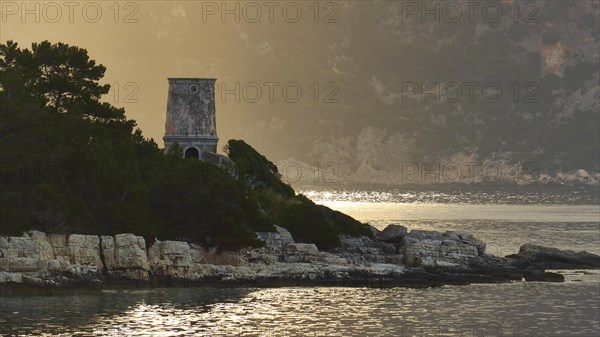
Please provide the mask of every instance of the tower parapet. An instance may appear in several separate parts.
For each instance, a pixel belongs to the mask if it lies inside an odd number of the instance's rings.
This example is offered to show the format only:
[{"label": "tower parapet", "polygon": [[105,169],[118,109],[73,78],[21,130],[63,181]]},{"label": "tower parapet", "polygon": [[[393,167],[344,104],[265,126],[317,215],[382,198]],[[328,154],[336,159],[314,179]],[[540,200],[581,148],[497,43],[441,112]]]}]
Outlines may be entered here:
[{"label": "tower parapet", "polygon": [[215,90],[214,86],[216,79],[194,78],[169,78],[169,87],[165,128],[165,134],[163,138],[166,151],[176,142],[183,148],[183,157],[191,157],[202,159],[202,154],[209,152],[216,153],[218,140],[216,128]]}]

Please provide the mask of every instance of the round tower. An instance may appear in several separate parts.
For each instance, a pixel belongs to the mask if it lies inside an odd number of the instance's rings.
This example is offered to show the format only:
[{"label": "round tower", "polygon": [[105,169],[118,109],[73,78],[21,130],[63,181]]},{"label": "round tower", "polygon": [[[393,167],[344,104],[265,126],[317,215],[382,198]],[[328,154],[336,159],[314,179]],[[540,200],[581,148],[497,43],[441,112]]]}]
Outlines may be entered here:
[{"label": "round tower", "polygon": [[215,79],[193,78],[169,78],[169,87],[165,128],[165,134],[163,138],[167,151],[176,141],[183,150],[183,156],[202,159],[203,153],[209,152],[216,153],[218,140],[216,128],[215,89]]}]

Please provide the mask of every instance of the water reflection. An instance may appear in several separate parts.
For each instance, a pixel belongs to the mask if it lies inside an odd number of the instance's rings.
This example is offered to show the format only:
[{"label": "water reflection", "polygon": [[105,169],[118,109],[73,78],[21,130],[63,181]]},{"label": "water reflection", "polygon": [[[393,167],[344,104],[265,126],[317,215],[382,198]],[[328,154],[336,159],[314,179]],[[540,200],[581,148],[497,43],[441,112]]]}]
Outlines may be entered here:
[{"label": "water reflection", "polygon": [[422,219],[433,220],[486,220],[520,222],[600,222],[600,207],[596,205],[490,205],[423,203],[383,203],[340,201],[330,201],[314,199],[315,202],[347,214],[359,220],[389,218],[409,220],[418,220]]},{"label": "water reflection", "polygon": [[501,204],[512,205],[597,205],[600,198],[600,192],[597,187],[537,186],[502,186],[466,186],[448,187],[436,186],[436,190],[428,190],[426,186],[420,188],[423,190],[411,190],[406,188],[398,189],[371,189],[367,190],[323,189],[301,189],[297,190],[316,202],[329,202],[333,201],[346,202],[393,203],[424,203],[447,204],[459,203],[466,204],[488,204],[497,205]]},{"label": "water reflection", "polygon": [[586,281],[561,284],[523,283],[493,285],[451,286],[429,289],[303,288],[254,289],[216,289],[210,288],[153,290],[136,292],[96,292],[74,295],[43,297],[8,296],[2,299],[1,313],[4,321],[0,330],[8,335],[148,336],[429,336],[591,336],[600,331],[598,319],[600,312],[597,294],[600,290],[600,284],[597,278]]},{"label": "water reflection", "polygon": [[[600,336],[600,273],[568,271],[565,284],[523,283],[440,287],[431,289],[299,288],[259,289],[237,288],[218,289],[214,288],[91,291],[49,296],[0,296],[0,335],[15,336],[278,336],[392,336],[396,337],[455,336],[467,337],[482,336]],[[403,224],[412,229],[447,230],[467,230],[488,243],[488,251],[497,255],[513,254],[521,244],[529,241],[564,249],[587,250],[600,253],[600,227],[598,206],[582,205],[579,194],[566,195],[568,205],[555,205],[542,211],[535,205],[520,205],[526,208],[515,208],[511,205],[471,205],[485,208],[467,208],[459,203],[470,199],[498,202],[510,200],[544,203],[554,197],[520,195],[516,197],[481,194],[465,195],[446,193],[420,194],[417,198],[436,200],[452,199],[453,204],[431,208],[409,221],[402,208],[417,210],[424,204],[399,202],[377,203],[387,195],[375,193],[362,214],[358,218],[380,228],[392,222]],[[348,196],[350,212],[359,211],[365,196]],[[537,220],[526,222],[515,218],[520,214],[535,216]],[[340,193],[331,193],[328,200],[340,200]],[[556,216],[566,217],[564,221],[557,221]],[[452,214],[463,215],[453,221]],[[480,220],[465,220],[466,215]]]},{"label": "water reflection", "polygon": [[[153,312],[153,307],[157,312],[170,311],[176,314],[168,316],[170,321],[184,310],[193,306],[196,313],[210,310],[210,304],[236,302],[252,290],[250,289],[237,288],[233,289],[207,288],[199,288],[194,290],[186,289],[115,290],[95,291],[77,291],[73,293],[53,295],[13,295],[0,297],[0,332],[12,335],[29,335],[52,336],[59,334],[69,336],[73,334],[113,336],[115,331],[123,331],[125,321],[130,320],[141,326],[157,326],[140,313]],[[128,332],[125,336],[132,334]],[[122,318],[127,318],[124,322]]]}]

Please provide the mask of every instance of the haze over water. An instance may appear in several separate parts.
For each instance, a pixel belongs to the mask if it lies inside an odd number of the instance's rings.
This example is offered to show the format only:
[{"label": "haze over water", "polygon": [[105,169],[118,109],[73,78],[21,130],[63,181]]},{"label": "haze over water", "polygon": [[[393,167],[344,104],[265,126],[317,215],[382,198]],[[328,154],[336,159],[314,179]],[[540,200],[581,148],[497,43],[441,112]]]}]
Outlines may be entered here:
[{"label": "haze over water", "polygon": [[565,249],[577,250],[587,250],[596,254],[600,253],[600,208],[595,190],[587,189],[573,189],[562,193],[543,191],[515,191],[511,192],[491,191],[454,191],[450,192],[385,190],[381,191],[340,191],[306,190],[302,192],[316,202],[350,215],[361,221],[367,222],[381,230],[391,223],[401,224],[409,229],[438,230],[462,230],[470,232],[487,243],[487,252],[500,256],[516,253],[521,245],[528,242]]}]

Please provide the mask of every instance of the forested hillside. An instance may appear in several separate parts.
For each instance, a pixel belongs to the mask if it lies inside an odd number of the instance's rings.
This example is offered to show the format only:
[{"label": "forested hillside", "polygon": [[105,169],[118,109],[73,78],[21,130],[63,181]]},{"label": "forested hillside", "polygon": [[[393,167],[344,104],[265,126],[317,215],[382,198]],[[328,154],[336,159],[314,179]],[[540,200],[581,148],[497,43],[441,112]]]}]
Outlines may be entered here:
[{"label": "forested hillside", "polygon": [[371,234],[366,226],[347,216],[315,204],[302,196],[296,196],[293,189],[280,181],[276,166],[243,141],[229,141],[227,148],[235,165],[224,168],[193,159],[183,159],[177,147],[165,155],[153,140],[145,138],[135,122],[126,118],[124,110],[100,101],[111,87],[100,82],[106,69],[89,57],[86,50],[60,43],[34,43],[30,49],[22,49],[13,41],[0,45],[0,82],[2,86],[0,138],[1,189],[0,194],[0,235],[20,235],[22,231],[36,229],[48,232],[106,234],[133,232],[150,240],[154,238],[186,240],[212,246],[231,248],[261,244],[254,236],[254,231],[273,231],[276,224],[288,228],[298,241],[316,243],[321,249],[339,245],[337,234]]}]

